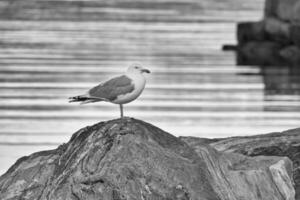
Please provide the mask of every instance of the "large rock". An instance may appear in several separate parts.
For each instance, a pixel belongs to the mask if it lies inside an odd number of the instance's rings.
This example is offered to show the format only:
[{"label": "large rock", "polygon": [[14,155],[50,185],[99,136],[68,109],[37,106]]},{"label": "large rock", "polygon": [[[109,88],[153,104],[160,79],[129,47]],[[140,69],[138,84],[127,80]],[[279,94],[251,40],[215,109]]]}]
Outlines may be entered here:
[{"label": "large rock", "polygon": [[260,21],[256,22],[244,22],[238,23],[237,28],[237,34],[238,44],[241,45],[247,42],[252,41],[262,41],[266,40],[266,35],[265,26],[263,21]]},{"label": "large rock", "polygon": [[280,20],[276,18],[270,17],[264,19],[264,28],[268,36],[268,39],[273,41],[277,41],[284,44],[285,43],[290,43],[291,40],[290,35],[290,23]]},{"label": "large rock", "polygon": [[7,200],[21,199],[74,200],[86,199],[121,200],[236,200],[293,200],[294,190],[292,186],[291,173],[292,169],[291,162],[287,157],[269,157],[261,156],[251,158],[234,153],[220,153],[206,144],[196,145],[187,143],[147,123],[132,119],[126,118],[101,123],[83,129],[74,134],[69,142],[54,150],[36,153],[18,160],[0,179],[0,200]]},{"label": "large rock", "polygon": [[284,48],[280,51],[280,55],[282,58],[286,60],[286,62],[290,64],[290,65],[294,65],[299,66],[300,62],[300,48],[294,45],[290,45],[292,46],[288,46]]},{"label": "large rock", "polygon": [[234,48],[238,50],[237,65],[262,65],[269,66],[277,65],[275,66],[284,65],[299,65],[300,30],[300,0],[266,0],[265,5],[264,18],[258,22],[243,22],[238,24],[237,29],[238,48]]},{"label": "large rock", "polygon": [[185,141],[191,144],[197,144],[200,146],[207,144],[209,144],[213,147],[221,151],[229,153],[234,153],[232,152],[243,154],[249,156],[256,156],[260,155],[271,156],[285,156],[290,158],[293,162],[293,175],[295,183],[296,193],[296,199],[300,200],[300,128],[283,132],[274,133],[263,135],[259,135],[247,137],[236,137],[212,140],[197,138],[181,138]]},{"label": "large rock", "polygon": [[238,47],[237,64],[240,65],[279,65],[283,64],[284,60],[281,56],[280,53],[281,48],[282,50],[282,45],[275,42],[266,41],[262,42],[252,41]]},{"label": "large rock", "polygon": [[268,17],[260,21],[254,22],[244,22],[238,23],[237,28],[237,35],[238,45],[242,45],[248,42],[255,41],[261,41],[259,42],[268,41],[276,41],[284,44],[288,42],[288,44],[292,42],[291,35],[291,24],[273,17]]},{"label": "large rock", "polygon": [[298,0],[266,0],[265,5],[265,16],[268,17],[275,17],[279,19],[284,21],[295,22],[300,21],[300,13],[299,15],[300,7],[300,1]]}]

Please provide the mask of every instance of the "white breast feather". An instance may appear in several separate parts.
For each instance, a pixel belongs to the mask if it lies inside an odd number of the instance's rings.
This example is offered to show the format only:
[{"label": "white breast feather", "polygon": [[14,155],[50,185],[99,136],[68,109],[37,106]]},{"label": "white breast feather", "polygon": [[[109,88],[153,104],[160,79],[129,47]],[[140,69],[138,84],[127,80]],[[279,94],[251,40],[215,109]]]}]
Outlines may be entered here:
[{"label": "white breast feather", "polygon": [[141,94],[145,87],[146,80],[144,76],[142,74],[136,73],[134,74],[130,74],[126,76],[128,76],[133,80],[134,88],[134,90],[130,93],[125,94],[123,95],[119,95],[116,100],[112,101],[114,103],[119,104],[123,104],[128,103],[134,100]]}]

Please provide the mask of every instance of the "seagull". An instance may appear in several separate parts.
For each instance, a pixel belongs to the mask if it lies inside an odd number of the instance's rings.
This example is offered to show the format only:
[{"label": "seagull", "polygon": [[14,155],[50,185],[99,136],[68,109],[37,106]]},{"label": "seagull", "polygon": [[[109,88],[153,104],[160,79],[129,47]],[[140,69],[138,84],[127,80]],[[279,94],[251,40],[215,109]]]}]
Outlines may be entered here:
[{"label": "seagull", "polygon": [[150,73],[149,70],[142,67],[141,64],[136,64],[136,63],[129,66],[125,74],[112,78],[106,81],[102,82],[98,85],[92,88],[85,94],[77,96],[71,97],[69,98],[69,102],[81,102],[81,104],[93,103],[95,102],[104,101],[116,104],[119,104],[120,108],[120,114],[123,119],[123,104],[129,103],[137,98],[141,94],[145,87],[146,81],[146,77],[145,79],[144,73]]}]

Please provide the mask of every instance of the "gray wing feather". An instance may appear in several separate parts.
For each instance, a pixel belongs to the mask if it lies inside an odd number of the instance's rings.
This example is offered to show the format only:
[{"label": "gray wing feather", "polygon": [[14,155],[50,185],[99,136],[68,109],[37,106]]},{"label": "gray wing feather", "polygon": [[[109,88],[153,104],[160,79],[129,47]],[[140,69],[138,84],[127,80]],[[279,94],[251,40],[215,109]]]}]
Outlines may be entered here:
[{"label": "gray wing feather", "polygon": [[100,84],[89,90],[89,96],[92,98],[101,98],[106,99],[110,101],[112,101],[114,100],[120,95],[132,92],[134,89],[134,84],[133,84],[131,79],[124,75],[118,77],[116,77],[109,80],[105,82]]}]

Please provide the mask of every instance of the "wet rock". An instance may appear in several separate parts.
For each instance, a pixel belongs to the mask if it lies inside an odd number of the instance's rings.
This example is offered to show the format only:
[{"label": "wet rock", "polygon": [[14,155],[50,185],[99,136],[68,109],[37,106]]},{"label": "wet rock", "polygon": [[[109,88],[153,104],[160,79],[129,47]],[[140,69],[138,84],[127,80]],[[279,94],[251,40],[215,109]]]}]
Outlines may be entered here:
[{"label": "wet rock", "polygon": [[[289,158],[293,163],[293,169],[291,168],[288,170],[293,170],[293,175],[295,184],[296,194],[296,199],[299,200],[300,198],[300,127],[299,129],[287,130],[289,131],[275,133],[245,137],[236,137],[220,139],[213,140],[197,138],[191,138],[187,137],[181,138],[186,142],[193,145],[197,145],[201,146],[205,144],[209,144],[213,147],[220,151],[230,153],[237,153],[249,156],[284,156]],[[274,167],[278,169],[280,168],[279,163]],[[288,194],[288,190],[282,193]]]},{"label": "wet rock", "polygon": [[277,8],[280,0],[265,0],[264,15],[266,17],[277,17]]},{"label": "wet rock", "polygon": [[264,41],[266,38],[266,34],[263,21],[258,21],[260,22],[243,22],[238,24],[237,31],[238,43],[241,45],[249,41]]},{"label": "wet rock", "polygon": [[238,65],[278,65],[283,63],[283,60],[279,53],[282,47],[281,45],[275,42],[269,42],[267,41],[263,42],[259,42],[253,41],[245,44],[239,47],[237,62]]},{"label": "wet rock", "polygon": [[294,45],[290,45],[292,46],[288,46],[284,48],[280,51],[280,55],[283,59],[287,60],[285,61],[291,65],[299,65],[300,63],[300,48]]},{"label": "wet rock", "polygon": [[101,123],[82,129],[73,135],[69,142],[54,150],[36,153],[18,160],[5,174],[0,177],[0,200],[22,199],[77,200],[83,199],[128,200],[147,200],[151,199],[164,200],[237,200],[243,199],[252,200],[294,200],[291,173],[292,169],[291,162],[288,158],[280,157],[269,157],[261,156],[252,158],[234,153],[222,153],[205,144],[197,145],[185,142],[147,123],[135,119],[125,118]]},{"label": "wet rock", "polygon": [[299,5],[300,1],[298,0],[266,0],[265,5],[265,16],[268,17],[275,17],[283,21],[287,21],[291,22],[296,20],[300,20],[298,11],[299,11]]},{"label": "wet rock", "polygon": [[267,18],[265,19],[264,20],[264,29],[268,35],[269,39],[273,41],[277,41],[283,43],[290,43],[290,24],[281,20],[279,20],[276,18]]},{"label": "wet rock", "polygon": [[[264,17],[260,22],[242,22],[237,25],[237,29],[238,47],[236,48],[238,51],[238,65],[274,65],[278,66],[280,65],[299,64],[298,59],[300,55],[298,53],[295,48],[290,48],[290,46],[296,46],[300,47],[300,0],[266,0],[265,4]],[[254,47],[258,47],[258,53],[252,50]],[[297,57],[289,57],[292,53]],[[274,45],[273,43],[277,43],[279,45]]]}]

